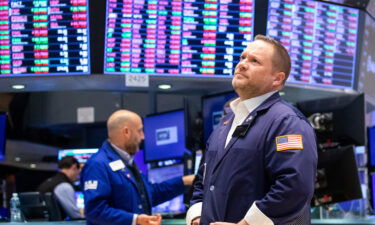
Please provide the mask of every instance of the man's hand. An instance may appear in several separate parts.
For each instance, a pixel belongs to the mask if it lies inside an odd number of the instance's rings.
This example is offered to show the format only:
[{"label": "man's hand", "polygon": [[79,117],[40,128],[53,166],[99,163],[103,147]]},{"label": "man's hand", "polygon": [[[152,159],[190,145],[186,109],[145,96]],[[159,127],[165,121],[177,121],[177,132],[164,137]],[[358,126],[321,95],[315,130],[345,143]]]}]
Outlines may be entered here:
[{"label": "man's hand", "polygon": [[141,214],[137,216],[136,223],[138,225],[161,225],[161,222],[162,218],[160,214],[157,214],[152,216],[144,214]]},{"label": "man's hand", "polygon": [[191,186],[195,178],[195,175],[186,175],[188,176],[183,176],[182,179],[184,185],[189,185]]},{"label": "man's hand", "polygon": [[210,225],[249,225],[244,219],[242,220],[238,223],[232,223],[222,222],[218,222],[210,223]]},{"label": "man's hand", "polygon": [[196,217],[198,218],[193,219],[191,223],[191,225],[199,225],[200,221],[200,217]]}]

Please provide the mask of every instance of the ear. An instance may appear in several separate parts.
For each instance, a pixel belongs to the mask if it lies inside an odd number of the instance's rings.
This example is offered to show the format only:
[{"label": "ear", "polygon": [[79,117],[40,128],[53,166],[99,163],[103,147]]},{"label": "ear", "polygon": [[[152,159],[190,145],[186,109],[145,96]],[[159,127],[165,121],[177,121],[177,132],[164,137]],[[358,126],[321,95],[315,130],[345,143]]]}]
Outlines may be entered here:
[{"label": "ear", "polygon": [[128,137],[130,133],[130,131],[128,127],[126,126],[125,125],[122,129],[122,133],[124,137]]},{"label": "ear", "polygon": [[284,83],[284,81],[286,77],[285,73],[283,72],[277,72],[274,77],[273,86],[276,87],[282,87]]}]

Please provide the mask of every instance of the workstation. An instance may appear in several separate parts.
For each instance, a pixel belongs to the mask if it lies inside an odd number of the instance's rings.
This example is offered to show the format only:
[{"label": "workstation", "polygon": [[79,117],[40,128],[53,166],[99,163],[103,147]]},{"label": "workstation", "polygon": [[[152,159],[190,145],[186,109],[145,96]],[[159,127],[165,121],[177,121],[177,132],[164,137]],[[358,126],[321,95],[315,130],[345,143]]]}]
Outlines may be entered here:
[{"label": "workstation", "polygon": [[[158,183],[197,173],[204,162],[207,144],[213,131],[222,125],[226,114],[225,104],[238,97],[232,86],[235,69],[245,48],[254,41],[256,35],[263,34],[280,42],[289,51],[292,67],[284,88],[278,91],[282,99],[297,109],[304,115],[315,132],[318,160],[310,211],[312,224],[375,224],[375,173],[375,62],[375,0],[350,1],[244,0],[237,1],[171,0],[160,1],[94,0],[51,1],[0,0],[0,41],[1,45],[0,92],[0,222],[12,224],[86,224],[85,192],[96,189],[95,179],[86,172],[73,182],[75,205],[82,217],[73,218],[61,213],[64,207],[55,197],[39,193],[38,189],[43,182],[63,169],[59,163],[65,156],[74,156],[82,170],[93,155],[98,155],[108,137],[108,120],[114,112],[125,109],[136,113],[142,120],[144,139],[131,159],[149,183]],[[168,201],[152,207],[152,214],[162,214],[162,224],[178,225],[187,223],[185,218],[193,197],[194,188],[186,184],[180,194]],[[20,217],[12,221],[11,200],[16,192],[18,197]],[[126,163],[108,167],[113,170],[126,170],[130,166]],[[125,176],[138,176],[132,170]],[[118,183],[108,185],[115,190]]]}]

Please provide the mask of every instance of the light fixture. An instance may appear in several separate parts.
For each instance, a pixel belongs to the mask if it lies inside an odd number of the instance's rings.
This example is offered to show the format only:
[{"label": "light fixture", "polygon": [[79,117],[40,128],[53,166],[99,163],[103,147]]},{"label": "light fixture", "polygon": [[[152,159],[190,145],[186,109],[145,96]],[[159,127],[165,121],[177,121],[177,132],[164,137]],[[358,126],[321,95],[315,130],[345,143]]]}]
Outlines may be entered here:
[{"label": "light fixture", "polygon": [[279,92],[280,96],[285,96],[286,93],[283,91],[281,91]]},{"label": "light fixture", "polygon": [[164,90],[171,89],[172,87],[172,85],[168,84],[160,84],[159,83],[158,88]]},{"label": "light fixture", "polygon": [[12,85],[12,88],[18,90],[24,89],[26,86],[22,84],[18,84],[16,85]]}]

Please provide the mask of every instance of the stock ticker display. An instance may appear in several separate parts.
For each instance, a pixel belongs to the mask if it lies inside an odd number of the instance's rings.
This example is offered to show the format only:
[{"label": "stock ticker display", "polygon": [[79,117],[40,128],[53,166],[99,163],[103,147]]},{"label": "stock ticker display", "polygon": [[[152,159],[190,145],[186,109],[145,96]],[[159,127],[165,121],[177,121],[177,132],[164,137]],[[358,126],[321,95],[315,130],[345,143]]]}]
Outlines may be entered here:
[{"label": "stock ticker display", "polygon": [[0,59],[1,63],[0,72],[0,77],[11,76],[25,76],[79,74],[90,74],[89,58],[88,0],[0,0]]},{"label": "stock ticker display", "polygon": [[345,89],[354,89],[357,36],[359,17],[359,10],[351,8],[320,2],[301,0],[270,0],[268,12],[267,35],[281,41],[287,48],[292,59],[292,70],[287,83],[295,83]]},{"label": "stock ticker display", "polygon": [[235,65],[244,48],[253,39],[254,0],[129,0],[107,0],[106,34],[104,68],[104,74],[144,73],[154,75],[193,76],[209,75],[222,77],[231,76]]}]

